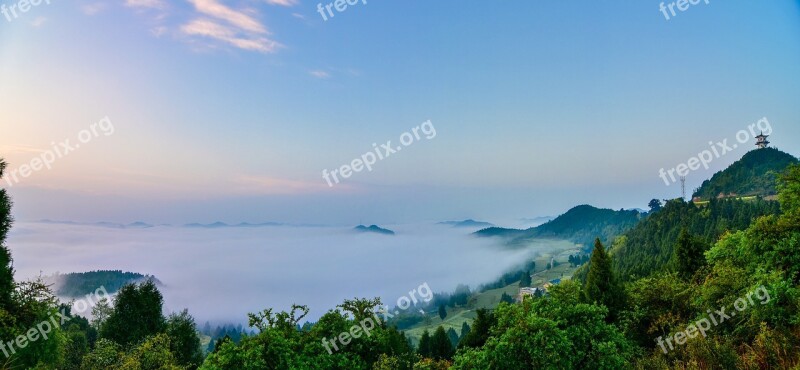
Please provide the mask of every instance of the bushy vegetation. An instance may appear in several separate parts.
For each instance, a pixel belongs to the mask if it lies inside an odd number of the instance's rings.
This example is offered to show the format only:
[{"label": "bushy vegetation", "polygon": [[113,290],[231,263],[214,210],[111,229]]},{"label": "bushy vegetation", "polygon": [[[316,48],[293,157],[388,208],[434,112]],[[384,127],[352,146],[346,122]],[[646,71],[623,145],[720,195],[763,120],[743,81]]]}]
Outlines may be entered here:
[{"label": "bushy vegetation", "polygon": [[[632,229],[615,240],[610,250],[615,269],[623,281],[629,281],[638,277],[644,277],[667,271],[671,266],[674,255],[674,248],[683,229],[709,246],[726,233],[745,229],[760,216],[780,214],[780,206],[778,202],[759,199],[749,200],[725,199],[720,200],[714,199],[704,205],[698,205],[678,199],[670,201],[659,211],[652,213]],[[584,268],[575,275],[582,279],[588,269]]]}]

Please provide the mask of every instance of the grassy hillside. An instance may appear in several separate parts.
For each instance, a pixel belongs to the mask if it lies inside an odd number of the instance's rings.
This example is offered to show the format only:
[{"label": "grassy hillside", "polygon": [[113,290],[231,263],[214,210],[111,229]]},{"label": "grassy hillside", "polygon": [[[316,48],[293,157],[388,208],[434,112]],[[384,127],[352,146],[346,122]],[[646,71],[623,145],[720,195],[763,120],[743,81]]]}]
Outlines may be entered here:
[{"label": "grassy hillside", "polygon": [[[427,312],[424,320],[408,329],[404,330],[415,345],[426,329],[432,333],[441,325],[446,330],[452,327],[460,336],[463,323],[466,322],[471,325],[476,316],[476,309],[494,309],[501,302],[501,298],[505,293],[515,298],[519,290],[519,280],[502,287],[474,293],[470,298],[467,305],[459,307],[447,307],[447,316],[442,321],[436,312]],[[577,268],[571,266],[568,262],[569,255],[579,254],[582,248],[572,243],[566,242],[556,242],[560,248],[550,253],[542,254],[534,260],[536,268],[532,278],[531,286],[540,287],[545,283],[555,279],[570,279]],[[553,259],[557,262],[556,266],[550,269],[546,269],[547,264]]]},{"label": "grassy hillside", "polygon": [[776,176],[785,170],[790,164],[797,163],[798,159],[791,155],[774,148],[766,148],[753,150],[747,153],[739,160],[724,170],[713,175],[711,179],[704,181],[692,196],[704,199],[715,198],[721,194],[727,195],[734,194],[739,196],[756,195],[768,196],[776,194]]}]

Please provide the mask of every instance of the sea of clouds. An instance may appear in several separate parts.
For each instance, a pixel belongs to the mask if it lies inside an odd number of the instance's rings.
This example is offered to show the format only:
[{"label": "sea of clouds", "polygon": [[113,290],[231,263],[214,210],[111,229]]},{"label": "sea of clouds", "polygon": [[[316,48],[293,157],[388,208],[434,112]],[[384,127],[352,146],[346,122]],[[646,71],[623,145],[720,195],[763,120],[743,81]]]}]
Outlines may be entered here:
[{"label": "sea of clouds", "polygon": [[14,226],[7,242],[13,253],[17,279],[31,279],[40,275],[98,270],[121,270],[153,275],[163,283],[161,290],[165,298],[165,309],[170,312],[187,308],[198,321],[246,323],[246,313],[271,308],[284,311],[294,303],[308,305],[311,310],[310,319],[315,319],[347,298],[380,296],[388,304],[393,305],[397,299],[424,282],[437,292],[451,292],[460,282],[473,287],[491,281],[507,270],[547,248],[546,244],[522,250],[503,248],[499,240],[478,238],[470,235],[474,230],[434,224],[394,225],[389,227],[398,234],[393,236],[354,232],[351,228],[274,226],[251,228],[222,228],[210,229],[164,226],[124,229],[85,225],[17,222]]}]

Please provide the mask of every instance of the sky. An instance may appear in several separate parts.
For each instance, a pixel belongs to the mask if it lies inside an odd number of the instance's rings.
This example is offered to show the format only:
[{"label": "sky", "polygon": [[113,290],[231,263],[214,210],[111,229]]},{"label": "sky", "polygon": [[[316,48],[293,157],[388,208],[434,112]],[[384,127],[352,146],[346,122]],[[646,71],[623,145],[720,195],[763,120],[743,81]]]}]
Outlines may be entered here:
[{"label": "sky", "polygon": [[[269,221],[339,225],[362,223],[388,224],[472,218],[500,222],[562,213],[579,203],[611,208],[645,208],[650,199],[680,197],[680,184],[665,185],[658,170],[671,169],[724,140],[734,143],[736,133],[766,116],[770,125],[772,146],[800,156],[800,1],[702,1],[668,18],[659,10],[660,1],[512,1],[496,2],[416,1],[360,1],[324,21],[315,2],[300,0],[158,0],[76,1],[51,0],[7,18],[0,13],[0,156],[10,163],[2,185],[13,196],[15,219],[169,223]],[[332,186],[322,177],[390,140],[398,147],[400,136],[429,121],[436,133],[430,140],[426,136]],[[686,176],[689,191],[754,147],[751,140]],[[56,150],[66,140],[81,146],[23,178],[19,168]],[[16,1],[0,0],[0,6],[20,8]],[[18,181],[9,180],[9,172],[17,170]]]}]

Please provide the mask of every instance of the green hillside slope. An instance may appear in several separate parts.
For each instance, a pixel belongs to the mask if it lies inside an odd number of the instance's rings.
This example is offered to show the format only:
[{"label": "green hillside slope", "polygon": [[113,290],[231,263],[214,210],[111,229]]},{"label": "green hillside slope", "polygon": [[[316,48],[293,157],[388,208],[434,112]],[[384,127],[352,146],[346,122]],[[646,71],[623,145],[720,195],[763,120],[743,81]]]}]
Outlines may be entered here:
[{"label": "green hillside slope", "polygon": [[740,196],[755,195],[767,196],[776,194],[776,176],[785,170],[790,164],[797,163],[798,159],[791,155],[774,148],[766,148],[753,150],[744,155],[741,159],[722,171],[718,172],[710,179],[703,182],[692,196],[707,199],[715,198],[722,194],[727,196],[733,194]]}]

